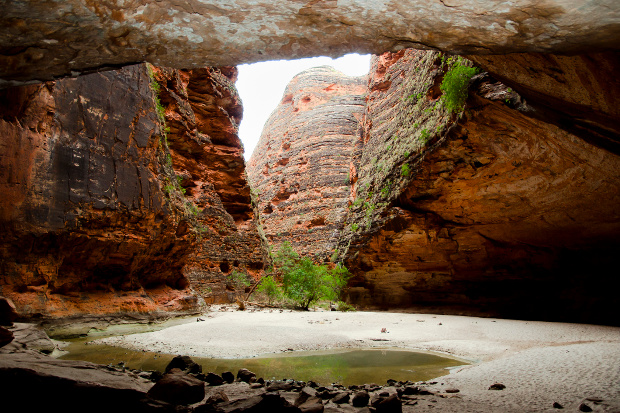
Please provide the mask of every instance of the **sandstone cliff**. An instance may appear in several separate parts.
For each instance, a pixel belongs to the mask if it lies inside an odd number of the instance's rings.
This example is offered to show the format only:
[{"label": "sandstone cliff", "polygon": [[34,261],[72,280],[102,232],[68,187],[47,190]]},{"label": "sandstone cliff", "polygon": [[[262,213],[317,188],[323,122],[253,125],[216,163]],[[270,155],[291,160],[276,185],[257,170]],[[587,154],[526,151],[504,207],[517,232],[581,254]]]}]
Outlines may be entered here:
[{"label": "sandstone cliff", "polygon": [[182,70],[154,68],[154,77],[160,85],[160,98],[166,126],[166,139],[171,155],[171,164],[178,179],[171,185],[178,185],[192,205],[192,213],[197,219],[196,229],[199,239],[198,246],[188,258],[184,271],[195,289],[209,302],[230,302],[245,291],[230,281],[231,273],[238,271],[249,275],[248,281],[253,282],[261,275],[265,259],[265,250],[258,232],[251,203],[250,188],[245,176],[245,162],[243,156],[243,146],[237,134],[242,115],[242,105],[234,84],[238,69],[229,67]]},{"label": "sandstone cliff", "polygon": [[[226,291],[226,276],[236,267],[256,274],[263,266],[263,249],[254,224],[249,188],[244,178],[242,148],[235,131],[241,116],[241,105],[233,85],[235,69],[197,69],[189,72],[138,65],[119,70],[2,91],[0,130],[0,186],[5,195],[0,202],[0,225],[4,233],[0,246],[0,294],[12,298],[21,314],[59,317],[86,314],[124,314],[136,312],[197,311],[200,302],[189,285],[213,300],[231,300],[238,291]],[[214,285],[206,289],[205,281],[211,281]]]},{"label": "sandstone cliff", "polygon": [[182,273],[183,262],[194,244],[191,234],[180,230],[188,225],[181,205],[163,192],[163,182],[171,172],[165,166],[166,154],[146,66],[136,65],[117,71],[2,91],[0,130],[0,186],[4,195],[0,201],[0,223],[3,235],[0,245],[1,267],[0,287],[2,295],[12,298],[21,314],[63,316],[72,314],[195,309],[198,303],[187,288],[189,283]]},{"label": "sandstone cliff", "polygon": [[235,65],[259,61],[324,55],[337,56],[352,52],[379,54],[409,47],[439,49],[455,53],[494,54],[533,52],[572,54],[617,49],[620,42],[620,11],[616,0],[549,0],[534,2],[530,0],[499,1],[495,0],[428,1],[424,0],[375,0],[371,2],[336,2],[249,0],[211,0],[159,1],[125,0],[121,2],[81,0],[66,0],[62,2],[16,1],[3,2],[3,12],[0,16],[0,86],[35,79],[51,80],[60,76],[71,76],[147,60],[156,65],[183,68]]},{"label": "sandstone cliff", "polygon": [[[592,79],[612,63],[589,67],[590,74],[584,77],[580,66],[572,66],[577,73],[567,85],[560,80],[545,89],[556,95],[569,95],[574,102],[551,107],[559,115],[547,118],[508,87],[484,74],[475,78],[463,118],[445,117],[437,86],[444,72],[440,54],[408,51],[400,54],[384,54],[374,60],[360,150],[352,162],[358,173],[351,212],[340,243],[342,258],[355,275],[347,294],[350,301],[364,307],[385,308],[407,307],[422,311],[439,311],[512,317],[617,323],[611,315],[613,298],[607,286],[611,284],[611,261],[619,251],[620,217],[616,209],[620,198],[620,157],[601,147],[602,137],[613,136],[613,127],[604,119],[613,119],[617,108],[607,96],[618,93],[592,88]],[[597,133],[590,134],[592,144],[579,137],[587,126]],[[561,122],[560,117],[568,118],[576,109],[578,114],[572,123]],[[398,159],[385,158],[396,146]],[[420,143],[421,127],[428,131]],[[606,116],[590,116],[595,112],[605,112]],[[590,110],[577,110],[580,104]]]},{"label": "sandstone cliff", "polygon": [[290,241],[299,253],[323,259],[331,255],[346,212],[350,181],[349,170],[351,152],[357,139],[359,121],[363,113],[366,82],[364,77],[349,77],[330,67],[324,66],[305,71],[295,76],[288,85],[281,102],[266,123],[259,141],[248,164],[248,176],[258,200],[262,229],[270,244],[276,248],[284,241]]}]

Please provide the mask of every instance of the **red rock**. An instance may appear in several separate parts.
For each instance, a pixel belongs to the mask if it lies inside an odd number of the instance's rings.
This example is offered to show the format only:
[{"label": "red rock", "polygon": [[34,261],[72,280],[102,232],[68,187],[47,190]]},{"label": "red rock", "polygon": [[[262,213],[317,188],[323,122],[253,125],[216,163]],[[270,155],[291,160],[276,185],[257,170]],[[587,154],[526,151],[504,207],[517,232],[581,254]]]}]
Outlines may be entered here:
[{"label": "red rock", "polygon": [[179,311],[197,308],[196,301],[178,300],[191,295],[187,282],[181,270],[194,242],[190,234],[176,235],[183,222],[183,215],[178,205],[168,201],[162,191],[163,155],[160,146],[160,128],[145,66],[137,65],[117,71],[2,91],[1,108],[4,116],[0,122],[0,189],[7,195],[0,200],[0,220],[5,230],[0,246],[3,276],[0,281],[3,294],[11,298],[24,317],[36,313],[55,316],[155,311]]},{"label": "red rock", "polygon": [[[190,279],[197,291],[209,281],[213,286],[213,300],[231,301],[238,292],[226,293],[224,277],[235,269],[246,270],[258,278],[263,267],[263,249],[253,219],[249,187],[245,179],[242,147],[236,134],[242,106],[233,85],[236,68],[200,69],[184,72],[156,68],[155,73],[162,83],[157,94],[164,107],[165,128],[161,123],[147,65],[137,65],[120,70],[1,91],[0,152],[0,188],[6,195],[0,202],[0,223],[5,229],[0,248],[3,275],[0,279],[1,293],[13,299],[21,314],[60,317],[87,314],[113,314],[198,311],[200,302],[190,287]],[[176,176],[187,193],[183,196]]]},{"label": "red rock", "polygon": [[337,234],[347,210],[347,200],[349,193],[349,172],[350,158],[364,104],[365,81],[363,77],[349,77],[327,66],[306,70],[294,77],[287,87],[281,102],[267,122],[247,167],[249,180],[257,193],[262,229],[271,245],[276,247],[285,241],[290,241],[296,251],[304,255],[316,255],[324,259],[332,254]]},{"label": "red rock", "polygon": [[234,85],[237,74],[236,67],[183,70],[153,68],[154,77],[160,85],[159,97],[165,110],[165,124],[169,130],[166,135],[171,154],[171,165],[185,193],[184,198],[193,205],[195,216],[194,230],[199,239],[197,247],[188,259],[183,270],[195,289],[210,303],[233,303],[238,296],[244,296],[245,290],[236,290],[226,279],[234,270],[248,274],[248,280],[252,282],[261,277],[266,255],[256,225],[251,203],[250,188],[245,177],[245,162],[243,156],[243,146],[237,134],[242,112],[241,101]]}]

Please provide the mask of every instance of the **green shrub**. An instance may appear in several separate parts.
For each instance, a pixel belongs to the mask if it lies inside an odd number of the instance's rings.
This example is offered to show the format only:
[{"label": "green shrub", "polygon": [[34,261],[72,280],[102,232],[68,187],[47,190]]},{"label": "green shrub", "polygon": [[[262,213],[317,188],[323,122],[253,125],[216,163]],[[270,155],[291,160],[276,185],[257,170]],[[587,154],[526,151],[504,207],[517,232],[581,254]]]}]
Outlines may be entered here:
[{"label": "green shrub", "polygon": [[356,311],[356,308],[352,305],[348,303],[342,301],[338,301],[336,304],[336,309],[339,311],[345,312],[352,311]]},{"label": "green shrub", "polygon": [[356,232],[357,231],[359,227],[357,223],[353,223],[351,226],[352,231]]},{"label": "green shrub", "polygon": [[276,281],[273,276],[266,276],[261,279],[261,282],[257,289],[258,292],[266,296],[269,305],[281,299],[282,295],[282,291],[280,287]]},{"label": "green shrub", "polygon": [[235,289],[244,289],[251,284],[246,274],[237,270],[233,270],[233,272],[229,275],[226,278],[227,283],[231,284]]},{"label": "green shrub", "polygon": [[285,297],[289,299],[299,308],[307,310],[309,306],[319,300],[330,300],[334,301],[338,298],[350,275],[346,267],[339,265],[330,270],[326,265],[315,265],[310,258],[300,258],[298,254],[292,250],[289,242],[283,244],[279,251],[273,255],[273,268],[274,272],[280,273],[282,278],[282,290]]},{"label": "green shrub", "polygon": [[410,168],[408,164],[406,163],[401,166],[401,174],[406,177],[407,176],[410,174]]},{"label": "green shrub", "polygon": [[467,92],[470,79],[478,72],[478,69],[474,67],[470,67],[465,64],[466,60],[459,57],[445,74],[440,87],[443,94],[442,99],[447,109],[452,112],[459,112],[463,109],[465,101],[467,97]]},{"label": "green shrub", "polygon": [[429,132],[426,128],[421,131],[420,136],[421,141],[425,143],[428,142],[430,136]]}]

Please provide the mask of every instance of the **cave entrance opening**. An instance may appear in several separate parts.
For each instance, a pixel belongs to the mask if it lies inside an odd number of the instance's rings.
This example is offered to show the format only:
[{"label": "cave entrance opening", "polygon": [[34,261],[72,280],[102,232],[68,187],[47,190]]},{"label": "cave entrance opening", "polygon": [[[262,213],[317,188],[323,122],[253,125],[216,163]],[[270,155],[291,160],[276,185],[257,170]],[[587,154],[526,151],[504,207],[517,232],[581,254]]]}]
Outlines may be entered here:
[{"label": "cave entrance opening", "polygon": [[292,60],[269,61],[251,64],[238,65],[239,74],[236,86],[243,103],[243,117],[239,130],[239,136],[244,146],[246,162],[250,157],[259,139],[264,125],[271,113],[277,106],[283,95],[287,85],[296,74],[313,67],[328,65],[350,76],[360,76],[368,73],[370,66],[370,55],[348,54],[336,59],[324,56]]}]

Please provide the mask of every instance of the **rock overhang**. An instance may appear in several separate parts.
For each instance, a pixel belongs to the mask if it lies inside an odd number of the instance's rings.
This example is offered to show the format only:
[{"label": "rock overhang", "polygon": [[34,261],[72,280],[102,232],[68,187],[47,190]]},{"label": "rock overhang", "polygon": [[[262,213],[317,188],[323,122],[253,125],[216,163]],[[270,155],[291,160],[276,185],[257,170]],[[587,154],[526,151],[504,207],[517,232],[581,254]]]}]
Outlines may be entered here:
[{"label": "rock overhang", "polygon": [[339,56],[350,52],[379,53],[407,48],[438,49],[459,54],[500,54],[522,52],[570,54],[617,49],[620,42],[620,8],[615,0],[559,0],[467,1],[383,0],[370,2],[354,1],[300,1],[274,2],[266,0],[205,0],[144,2],[135,0],[120,2],[94,2],[83,0],[70,0],[61,2],[45,2],[25,1],[4,3],[0,24],[0,88],[86,73],[143,61],[176,68],[192,68],[208,66],[226,66],[285,58],[298,58],[319,55]]}]

